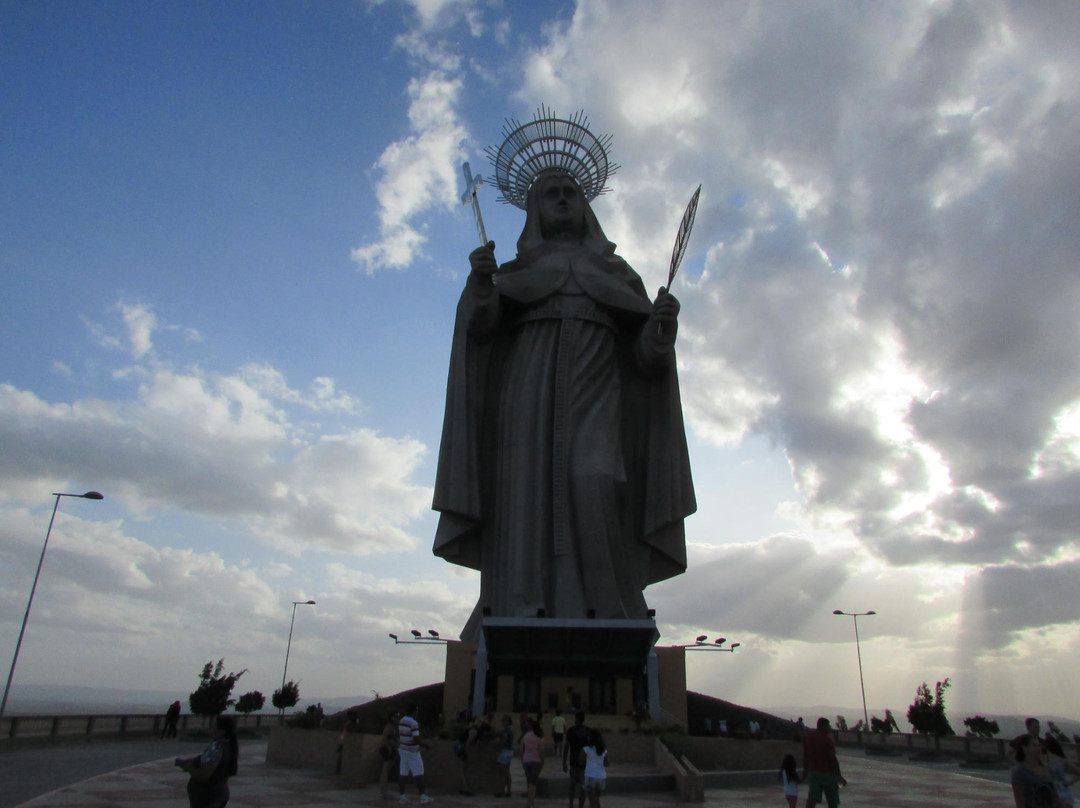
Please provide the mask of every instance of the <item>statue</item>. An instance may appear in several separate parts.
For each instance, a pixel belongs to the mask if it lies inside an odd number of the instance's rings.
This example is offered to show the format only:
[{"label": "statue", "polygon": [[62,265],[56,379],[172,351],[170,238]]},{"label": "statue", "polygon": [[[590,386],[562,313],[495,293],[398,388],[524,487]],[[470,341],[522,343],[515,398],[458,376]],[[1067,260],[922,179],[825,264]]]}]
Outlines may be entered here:
[{"label": "statue", "polygon": [[681,409],[674,351],[680,303],[664,287],[650,300],[638,275],[614,250],[591,209],[590,200],[603,190],[592,176],[550,164],[519,168],[516,178],[527,215],[515,259],[498,266],[491,241],[470,253],[471,270],[457,309],[433,508],[441,513],[433,552],[449,562],[481,570],[480,598],[461,638],[475,639],[481,616],[644,619],[649,615],[642,589],[686,570],[684,518],[696,510]]}]

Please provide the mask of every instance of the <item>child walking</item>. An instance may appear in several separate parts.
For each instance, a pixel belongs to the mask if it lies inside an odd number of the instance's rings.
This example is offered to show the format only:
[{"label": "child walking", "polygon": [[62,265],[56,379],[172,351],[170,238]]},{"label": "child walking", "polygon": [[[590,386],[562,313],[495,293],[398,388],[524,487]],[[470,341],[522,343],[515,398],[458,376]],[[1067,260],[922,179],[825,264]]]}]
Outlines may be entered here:
[{"label": "child walking", "polygon": [[606,784],[607,751],[600,731],[594,728],[589,730],[589,741],[582,751],[582,759],[584,767],[584,789],[589,798],[590,808],[600,808],[600,796],[603,792]]},{"label": "child walking", "polygon": [[790,808],[796,808],[798,795],[798,777],[797,766],[795,758],[792,754],[786,754],[782,760],[779,777],[784,787],[784,794]]}]

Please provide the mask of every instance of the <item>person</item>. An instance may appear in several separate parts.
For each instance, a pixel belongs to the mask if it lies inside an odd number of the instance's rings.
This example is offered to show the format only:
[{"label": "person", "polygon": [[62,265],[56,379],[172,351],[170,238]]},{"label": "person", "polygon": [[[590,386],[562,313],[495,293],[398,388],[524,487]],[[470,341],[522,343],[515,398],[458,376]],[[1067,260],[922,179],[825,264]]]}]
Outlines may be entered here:
[{"label": "person", "polygon": [[177,735],[177,727],[179,718],[181,711],[181,702],[176,699],[167,709],[164,720],[164,725],[161,737],[163,738],[170,737],[175,738]]},{"label": "person", "polygon": [[399,803],[404,804],[409,802],[405,792],[407,778],[411,778],[416,784],[421,804],[433,802],[433,798],[424,793],[424,770],[421,749],[429,749],[430,745],[420,737],[419,721],[411,716],[418,713],[418,705],[413,704],[409,709],[407,714],[401,716],[398,722],[399,790]]},{"label": "person", "polygon": [[1075,797],[1070,787],[1078,780],[1077,775],[1080,771],[1076,765],[1067,759],[1065,752],[1060,742],[1048,731],[1042,741],[1045,754],[1045,767],[1054,782],[1058,796],[1062,804],[1068,808],[1073,808],[1075,804]]},{"label": "person", "polygon": [[803,771],[802,778],[808,782],[807,808],[812,808],[820,802],[823,794],[829,808],[836,808],[840,801],[839,794],[839,786],[848,784],[842,775],[837,757],[835,744],[830,734],[830,724],[827,718],[819,716],[815,729],[807,732],[803,739]]},{"label": "person", "polygon": [[590,808],[599,808],[601,795],[605,789],[606,781],[607,751],[599,729],[591,728],[588,734],[588,742],[581,752],[581,761],[584,775],[583,788],[589,799]]},{"label": "person", "polygon": [[566,732],[566,721],[562,714],[562,711],[557,709],[551,723],[552,734],[554,750],[554,755],[558,758],[562,758],[564,736]]},{"label": "person", "polygon": [[553,618],[647,619],[644,587],[686,571],[684,519],[696,510],[680,400],[674,350],[680,302],[663,287],[652,301],[635,271],[613,251],[577,181],[564,173],[547,170],[531,184],[516,259],[498,266],[492,241],[469,254],[471,270],[457,309],[433,508],[441,513],[432,551],[449,562],[481,570],[480,598],[461,636],[464,641],[478,637],[484,611],[494,617],[534,617],[540,611]]},{"label": "person", "polygon": [[1010,773],[1010,780],[1016,808],[1061,808],[1062,804],[1057,792],[1053,779],[1045,767],[1045,753],[1043,745],[1038,736],[1023,733],[1011,742],[1016,762]]},{"label": "person", "polygon": [[582,710],[575,713],[575,724],[567,732],[564,745],[563,760],[563,771],[569,773],[570,786],[569,795],[569,808],[573,808],[576,795],[579,808],[583,808],[585,799],[585,793],[583,788],[584,768],[581,762],[581,752],[589,740],[589,730],[585,723],[585,714]]},{"label": "person", "polygon": [[187,789],[190,808],[223,808],[228,803],[230,795],[228,779],[237,773],[239,752],[234,723],[231,717],[219,715],[215,722],[215,729],[212,741],[200,755],[189,758],[177,758],[174,764],[189,774]]},{"label": "person", "polygon": [[359,715],[357,709],[351,709],[347,711],[346,718],[339,735],[335,758],[335,773],[340,775],[342,769],[344,748],[346,735],[358,732],[360,731],[359,723],[358,719]]},{"label": "person", "polygon": [[393,711],[388,717],[383,729],[380,740],[379,752],[382,763],[379,780],[380,796],[384,800],[389,798],[388,787],[389,776],[397,753],[398,735],[398,723],[401,717],[401,712]]},{"label": "person", "polygon": [[499,751],[497,755],[497,763],[500,768],[499,791],[493,796],[500,797],[511,797],[511,775],[510,766],[514,752],[514,742],[513,721],[509,715],[504,715],[502,719],[499,740]]},{"label": "person", "polygon": [[464,796],[473,796],[469,781],[469,756],[484,728],[484,721],[482,717],[477,717],[469,723],[459,735],[454,744],[454,752],[460,763],[460,784],[459,793]]},{"label": "person", "polygon": [[790,754],[785,754],[782,760],[779,772],[779,778],[783,785],[785,798],[788,804],[789,808],[796,808],[798,796],[798,784],[799,780],[796,761],[794,755]]},{"label": "person", "polygon": [[527,785],[526,795],[527,799],[527,808],[534,808],[538,778],[543,765],[543,752],[542,731],[537,721],[532,721],[521,741],[522,751],[521,757]]}]

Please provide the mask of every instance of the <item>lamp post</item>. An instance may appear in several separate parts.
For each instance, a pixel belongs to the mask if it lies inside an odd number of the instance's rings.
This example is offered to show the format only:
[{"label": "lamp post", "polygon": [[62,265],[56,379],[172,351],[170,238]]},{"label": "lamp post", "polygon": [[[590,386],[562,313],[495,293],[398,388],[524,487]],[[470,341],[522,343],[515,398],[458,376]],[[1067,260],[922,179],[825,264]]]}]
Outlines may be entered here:
[{"label": "lamp post", "polygon": [[875,611],[871,610],[861,613],[848,613],[837,609],[833,611],[833,615],[853,616],[853,621],[856,641],[859,670],[860,683],[864,713],[864,726],[867,733],[870,729],[870,726],[866,704],[865,688],[864,683],[857,620],[858,616],[867,616],[876,615]]},{"label": "lamp post", "polygon": [[14,673],[16,667],[32,604],[38,583],[47,549],[52,527],[61,497],[83,498],[93,500],[100,500],[105,499],[101,493],[94,491],[89,491],[83,494],[59,493],[54,492],[52,495],[56,498],[31,590],[24,615],[2,701],[0,701],[0,718],[3,717]]},{"label": "lamp post", "polygon": [[[286,682],[287,670],[291,646],[291,642],[295,620],[296,608],[299,605],[316,605],[316,601],[311,600],[305,601],[292,601],[292,616],[290,624],[290,629],[287,646],[281,689],[283,695]],[[283,715],[285,709],[281,707],[281,714]]]}]

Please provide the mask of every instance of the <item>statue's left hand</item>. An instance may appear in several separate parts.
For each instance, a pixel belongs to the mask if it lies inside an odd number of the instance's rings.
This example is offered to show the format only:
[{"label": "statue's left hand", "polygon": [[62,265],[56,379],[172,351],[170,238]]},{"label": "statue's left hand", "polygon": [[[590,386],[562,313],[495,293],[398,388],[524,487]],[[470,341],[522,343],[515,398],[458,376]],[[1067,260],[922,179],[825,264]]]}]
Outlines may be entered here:
[{"label": "statue's left hand", "polygon": [[679,301],[664,287],[660,287],[653,304],[653,308],[650,320],[656,325],[656,341],[659,346],[669,346],[673,344],[676,337],[678,325],[678,315],[681,307]]}]

